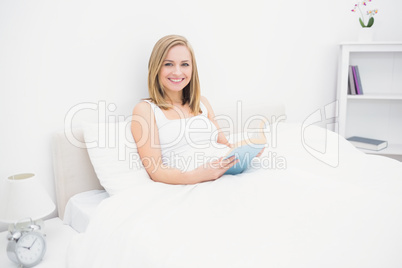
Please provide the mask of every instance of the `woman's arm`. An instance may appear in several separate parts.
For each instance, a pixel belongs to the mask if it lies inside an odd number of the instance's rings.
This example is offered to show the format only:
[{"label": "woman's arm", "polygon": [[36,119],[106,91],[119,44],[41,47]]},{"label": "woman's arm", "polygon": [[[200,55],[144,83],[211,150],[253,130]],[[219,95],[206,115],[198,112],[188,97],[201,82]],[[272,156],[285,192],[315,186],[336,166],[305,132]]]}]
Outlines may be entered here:
[{"label": "woman's arm", "polygon": [[[228,146],[229,147],[233,148],[234,146],[233,144],[229,143],[226,137],[222,131],[221,130],[218,124],[215,119],[215,115],[213,110],[212,107],[209,102],[206,98],[202,96],[201,99],[201,100],[207,108],[208,112],[208,118],[214,123],[218,130],[218,138],[217,142]],[[265,148],[263,148],[258,154],[256,157],[260,157],[262,154]]]},{"label": "woman's arm", "polygon": [[233,157],[226,159],[220,159],[201,166],[191,171],[183,172],[181,170],[167,166],[162,163],[162,158],[159,140],[159,133],[156,125],[155,116],[149,103],[141,102],[136,105],[133,111],[133,115],[131,129],[134,139],[137,145],[139,155],[145,168],[152,180],[172,184],[193,184],[205,181],[215,180],[221,176],[231,167],[238,162]]},{"label": "woman's arm", "polygon": [[215,119],[215,115],[213,110],[212,107],[207,99],[203,96],[201,98],[202,103],[206,106],[206,107],[208,111],[208,117],[211,122],[215,125],[218,130],[218,137],[217,142],[228,146],[231,147],[233,147],[233,145],[229,143],[226,137],[222,131],[221,130],[219,125]]}]

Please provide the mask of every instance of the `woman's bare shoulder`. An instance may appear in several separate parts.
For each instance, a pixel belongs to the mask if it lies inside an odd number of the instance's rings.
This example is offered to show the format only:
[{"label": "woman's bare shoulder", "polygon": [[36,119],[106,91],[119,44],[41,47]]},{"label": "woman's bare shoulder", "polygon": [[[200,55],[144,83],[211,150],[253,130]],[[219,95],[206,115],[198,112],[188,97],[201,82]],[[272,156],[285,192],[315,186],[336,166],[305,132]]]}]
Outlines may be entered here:
[{"label": "woman's bare shoulder", "polygon": [[147,115],[151,114],[152,111],[150,103],[143,101],[139,101],[135,106],[133,110],[133,115]]}]

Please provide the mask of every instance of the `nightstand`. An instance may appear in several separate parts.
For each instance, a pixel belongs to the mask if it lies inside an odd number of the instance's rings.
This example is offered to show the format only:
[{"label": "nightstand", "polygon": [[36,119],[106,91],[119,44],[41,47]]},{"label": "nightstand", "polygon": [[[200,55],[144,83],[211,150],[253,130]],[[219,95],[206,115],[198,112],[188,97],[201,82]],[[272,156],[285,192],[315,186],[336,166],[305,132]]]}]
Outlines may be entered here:
[{"label": "nightstand", "polygon": [[[79,234],[68,225],[65,225],[60,218],[53,218],[45,221],[45,229],[47,245],[47,250],[43,259],[41,263],[34,267],[43,268],[61,268],[66,266],[67,250],[71,240],[74,235]],[[7,231],[0,233],[0,267],[5,268],[15,268],[19,266],[12,262],[8,257],[6,252],[7,244]]]}]

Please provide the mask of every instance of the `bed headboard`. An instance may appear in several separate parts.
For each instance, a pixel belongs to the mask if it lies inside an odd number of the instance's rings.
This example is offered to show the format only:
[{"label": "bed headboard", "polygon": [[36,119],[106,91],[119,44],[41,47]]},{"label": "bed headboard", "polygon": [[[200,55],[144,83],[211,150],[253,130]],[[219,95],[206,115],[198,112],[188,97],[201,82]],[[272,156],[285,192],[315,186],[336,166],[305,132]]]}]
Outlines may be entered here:
[{"label": "bed headboard", "polygon": [[[84,148],[80,148],[74,145],[68,140],[64,131],[53,134],[52,142],[53,156],[53,165],[55,181],[58,216],[63,219],[65,207],[68,200],[74,195],[81,192],[96,189],[104,189],[100,184],[90,160],[87,150]],[[77,140],[82,142],[84,141],[82,129],[74,129],[72,132]]]},{"label": "bed headboard", "polygon": [[[69,199],[74,195],[81,192],[103,188],[100,184],[92,165],[86,148],[80,148],[71,143],[66,136],[66,132],[74,135],[74,139],[83,143],[84,137],[82,129],[75,129],[58,132],[54,134],[52,142],[53,154],[53,162],[58,214],[63,220],[65,207]],[[216,116],[223,115],[232,118],[235,123],[235,133],[237,129],[236,123],[241,120],[244,125],[251,115],[256,115],[263,116],[269,120],[272,124],[272,119],[280,117],[283,122],[285,111],[285,106],[281,104],[253,103],[236,102],[226,106],[219,105],[215,105],[215,112]],[[217,120],[222,128],[227,128],[226,124],[227,120]],[[237,119],[240,114],[242,119]]]}]

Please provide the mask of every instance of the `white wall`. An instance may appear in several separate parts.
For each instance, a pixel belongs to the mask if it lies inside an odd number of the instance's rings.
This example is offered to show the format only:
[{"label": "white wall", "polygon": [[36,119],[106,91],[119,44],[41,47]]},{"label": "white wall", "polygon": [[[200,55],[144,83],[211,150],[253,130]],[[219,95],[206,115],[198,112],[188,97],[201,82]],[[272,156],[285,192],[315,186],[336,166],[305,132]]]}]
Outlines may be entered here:
[{"label": "white wall", "polygon": [[[65,116],[72,107],[83,102],[97,103],[103,101],[117,105],[116,111],[107,113],[113,116],[121,115],[128,116],[139,99],[147,96],[146,76],[148,59],[154,43],[162,36],[173,33],[187,36],[196,52],[203,93],[214,104],[233,102],[239,99],[251,102],[265,99],[271,102],[282,102],[287,106],[288,121],[303,121],[308,115],[335,100],[337,67],[338,43],[344,41],[356,41],[359,29],[358,16],[350,12],[355,2],[351,0],[326,1],[318,0],[306,0],[271,1],[263,0],[235,1],[197,0],[193,1],[179,0],[115,1],[107,0],[0,0],[0,112],[2,127],[0,134],[0,179],[19,172],[36,172],[51,196],[55,199],[52,168],[50,139],[53,132],[63,130]],[[402,21],[399,13],[402,8],[402,2],[397,0],[373,1],[370,5],[379,9],[374,27],[376,41],[402,41]],[[93,120],[97,116],[96,111],[78,113],[74,118],[74,126],[84,119]]]}]

